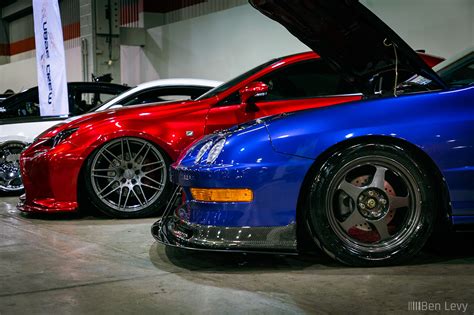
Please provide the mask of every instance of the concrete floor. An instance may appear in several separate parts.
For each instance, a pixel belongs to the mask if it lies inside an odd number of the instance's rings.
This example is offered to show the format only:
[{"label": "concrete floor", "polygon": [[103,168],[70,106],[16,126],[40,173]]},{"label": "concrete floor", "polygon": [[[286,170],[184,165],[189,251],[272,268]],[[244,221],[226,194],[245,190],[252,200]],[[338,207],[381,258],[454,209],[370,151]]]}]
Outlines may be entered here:
[{"label": "concrete floor", "polygon": [[384,268],[348,268],[323,257],[285,257],[277,256],[195,253],[167,249],[155,243],[149,232],[151,224],[157,219],[115,220],[86,216],[70,215],[26,216],[15,210],[16,198],[4,197],[0,199],[0,314],[128,313],[145,314],[181,313],[186,314],[260,313],[267,314],[310,313],[318,314],[335,313],[390,313],[407,314],[409,300],[441,303],[443,311],[446,303],[469,303],[466,314],[474,314],[474,234],[465,234],[458,238],[458,246],[452,248],[449,254],[422,253],[412,265]]}]

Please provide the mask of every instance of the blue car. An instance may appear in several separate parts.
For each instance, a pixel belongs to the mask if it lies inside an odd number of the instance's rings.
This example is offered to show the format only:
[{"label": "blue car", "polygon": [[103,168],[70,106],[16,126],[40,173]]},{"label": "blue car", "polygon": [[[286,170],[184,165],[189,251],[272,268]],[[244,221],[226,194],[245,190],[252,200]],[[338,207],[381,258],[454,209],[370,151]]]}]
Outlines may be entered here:
[{"label": "blue car", "polygon": [[363,93],[366,100],[268,117],[250,122],[204,138],[197,142],[171,167],[172,182],[183,187],[184,203],[175,210],[167,212],[152,228],[152,233],[157,240],[167,245],[194,249],[297,253],[305,239],[311,240],[330,256],[347,265],[372,266],[403,263],[420,251],[436,228],[448,224],[458,227],[472,225],[474,221],[474,62],[472,50],[454,60],[447,60],[436,72],[425,65],[408,45],[370,11],[356,1],[332,0],[249,0],[256,9],[282,24],[303,42],[327,60]]}]

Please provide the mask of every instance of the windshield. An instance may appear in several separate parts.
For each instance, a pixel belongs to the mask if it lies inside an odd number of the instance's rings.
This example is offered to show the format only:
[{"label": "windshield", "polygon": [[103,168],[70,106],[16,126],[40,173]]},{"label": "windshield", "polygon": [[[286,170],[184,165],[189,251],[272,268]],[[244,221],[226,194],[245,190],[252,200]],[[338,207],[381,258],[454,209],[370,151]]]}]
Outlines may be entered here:
[{"label": "windshield", "polygon": [[246,79],[260,71],[270,65],[282,59],[280,58],[276,58],[278,59],[273,59],[250,70],[238,76],[233,79],[214,88],[202,95],[198,98],[195,100],[200,100],[205,99],[216,96],[218,94],[234,86],[238,83],[245,80]]},{"label": "windshield", "polygon": [[101,108],[104,107],[102,108],[106,109],[113,105],[119,104],[120,101],[124,98],[132,94],[137,90],[140,90],[136,87],[129,90],[125,91],[117,96],[111,99],[104,104],[99,104],[92,108],[93,109],[88,110],[88,112],[93,112],[97,111]]},{"label": "windshield", "polygon": [[433,69],[435,69],[440,77],[451,87],[461,87],[468,86],[474,84],[474,51],[472,47],[470,49],[459,54],[441,63]]},{"label": "windshield", "polygon": [[[461,52],[435,66],[433,69],[443,81],[451,88],[458,88],[468,86],[474,84],[474,54],[473,47]],[[421,75],[417,75],[404,82],[399,86],[401,92],[429,91],[438,89],[438,88],[433,81]]]}]

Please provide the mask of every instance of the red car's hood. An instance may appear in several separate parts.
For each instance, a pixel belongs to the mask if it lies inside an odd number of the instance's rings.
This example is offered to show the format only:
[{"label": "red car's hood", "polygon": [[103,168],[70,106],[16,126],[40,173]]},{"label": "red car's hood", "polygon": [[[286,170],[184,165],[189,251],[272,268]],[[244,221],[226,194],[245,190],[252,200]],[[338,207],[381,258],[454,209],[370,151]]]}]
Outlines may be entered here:
[{"label": "red car's hood", "polygon": [[155,105],[151,104],[139,106],[134,106],[89,113],[71,118],[49,129],[41,134],[37,139],[42,139],[49,138],[55,135],[59,132],[65,130],[98,123],[114,120],[120,121],[121,118],[126,116],[131,118],[135,118],[139,119],[141,115],[151,115],[156,119],[170,115],[175,115],[186,109],[204,104],[208,100],[197,101],[189,100],[187,101],[181,101],[164,103],[160,103]]},{"label": "red car's hood", "polygon": [[391,29],[369,10],[356,0],[249,0],[250,4],[262,13],[286,27],[291,33],[325,59],[338,71],[344,75],[348,81],[352,82],[366,95],[374,94],[375,77],[387,72],[391,72],[387,79],[394,81],[393,70],[397,63],[400,73],[399,79],[404,80],[413,75],[418,74],[435,82],[441,87],[445,88],[446,86],[436,73]]},{"label": "red car's hood", "polygon": [[74,128],[80,125],[87,124],[97,121],[102,121],[110,119],[119,119],[124,116],[131,117],[139,117],[145,115],[152,115],[157,118],[172,115],[179,114],[184,108],[189,109],[206,101],[200,101],[188,100],[186,101],[174,101],[156,104],[150,104],[138,106],[125,107],[114,109],[106,110],[85,115],[72,121],[70,127]]}]

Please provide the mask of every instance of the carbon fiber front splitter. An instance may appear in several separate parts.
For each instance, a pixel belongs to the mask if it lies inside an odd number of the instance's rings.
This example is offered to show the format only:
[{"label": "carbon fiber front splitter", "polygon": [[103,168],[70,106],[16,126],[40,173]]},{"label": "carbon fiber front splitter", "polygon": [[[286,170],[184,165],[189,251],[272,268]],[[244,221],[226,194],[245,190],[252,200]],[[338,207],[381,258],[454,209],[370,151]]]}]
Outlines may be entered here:
[{"label": "carbon fiber front splitter", "polygon": [[208,251],[231,252],[257,253],[293,255],[297,254],[296,226],[295,222],[286,226],[266,227],[227,227],[202,225],[191,223],[181,219],[175,215],[175,211],[171,211],[178,198],[179,190],[176,190],[168,205],[163,217],[152,225],[151,232],[153,236],[158,242],[168,246],[192,250]]}]

